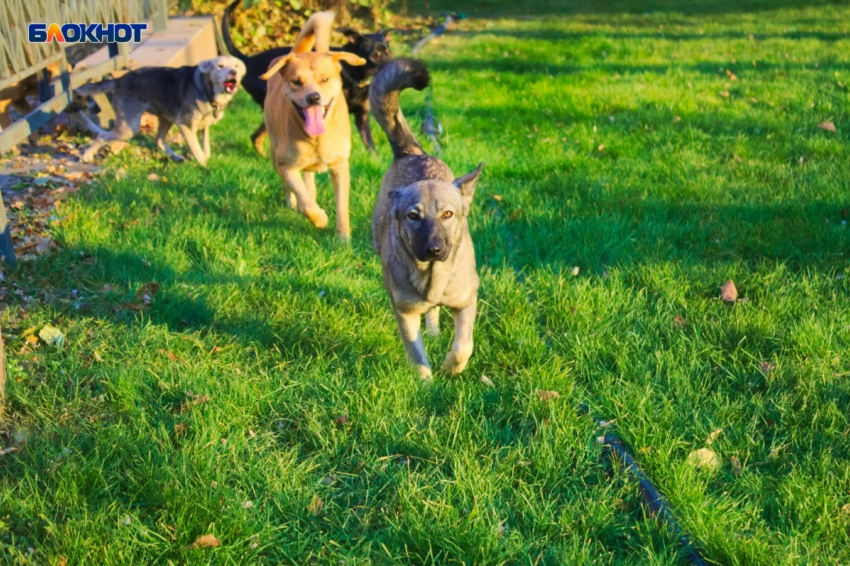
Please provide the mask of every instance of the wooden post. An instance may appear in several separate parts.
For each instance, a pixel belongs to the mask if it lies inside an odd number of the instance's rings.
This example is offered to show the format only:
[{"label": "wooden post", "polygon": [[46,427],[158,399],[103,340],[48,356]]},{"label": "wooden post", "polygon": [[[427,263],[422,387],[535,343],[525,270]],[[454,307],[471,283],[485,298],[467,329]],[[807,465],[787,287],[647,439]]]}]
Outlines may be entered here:
[{"label": "wooden post", "polygon": [[156,9],[152,17],[152,31],[155,33],[163,33],[166,31],[168,14],[168,4],[167,0],[153,0],[154,5],[156,5]]},{"label": "wooden post", "polygon": [[5,206],[2,199],[2,195],[0,193],[0,255],[6,264],[13,268],[17,267],[17,261],[15,255],[11,234],[11,228],[6,217]]}]

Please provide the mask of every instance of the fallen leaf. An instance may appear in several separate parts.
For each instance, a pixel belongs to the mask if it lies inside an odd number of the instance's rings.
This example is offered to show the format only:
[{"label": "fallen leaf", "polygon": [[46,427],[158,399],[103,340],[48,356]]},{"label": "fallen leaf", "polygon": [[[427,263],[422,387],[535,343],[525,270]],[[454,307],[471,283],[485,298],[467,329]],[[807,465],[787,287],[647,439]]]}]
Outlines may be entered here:
[{"label": "fallen leaf", "polygon": [[64,334],[57,328],[47,325],[39,331],[39,336],[46,344],[53,346],[61,347],[64,342]]},{"label": "fallen leaf", "polygon": [[34,334],[33,334],[26,336],[25,341],[29,344],[34,345],[38,343],[39,339],[39,337]]},{"label": "fallen leaf", "polygon": [[721,428],[714,430],[708,437],[706,441],[707,444],[711,445],[718,437],[722,432],[724,430]]},{"label": "fallen leaf", "polygon": [[718,93],[720,97],[729,98],[730,94],[728,90]]},{"label": "fallen leaf", "polygon": [[249,437],[253,439],[257,436],[256,432],[251,429],[248,430]]},{"label": "fallen leaf", "polygon": [[150,181],[159,181],[161,178],[158,174],[154,173],[150,173],[147,178]]},{"label": "fallen leaf", "polygon": [[574,276],[578,276],[580,272],[580,268],[578,266],[574,266],[571,271],[571,274]]},{"label": "fallen leaf", "polygon": [[738,81],[738,78],[734,73],[727,69],[726,72],[728,77],[733,81]]},{"label": "fallen leaf", "polygon": [[337,425],[342,426],[346,424],[348,422],[349,418],[347,414],[343,414],[335,418],[333,422]]},{"label": "fallen leaf", "polygon": [[541,390],[537,389],[536,393],[538,397],[541,401],[546,401],[556,399],[560,397],[560,394],[556,391],[548,390]]},{"label": "fallen leaf", "polygon": [[218,547],[221,545],[220,540],[211,534],[199,536],[194,542],[186,546],[183,550],[188,549],[207,548]]},{"label": "fallen leaf", "polygon": [[771,362],[765,361],[760,364],[759,368],[762,373],[767,377],[771,375],[775,369],[775,364]]},{"label": "fallen leaf", "polygon": [[248,500],[247,500],[241,504],[241,508],[244,509],[248,509],[253,507],[254,505],[252,501]]},{"label": "fallen leaf", "polygon": [[735,303],[738,297],[738,292],[736,287],[733,281],[729,279],[721,288],[721,293],[720,297],[723,301],[729,303]]},{"label": "fallen leaf", "polygon": [[733,475],[737,477],[741,474],[742,468],[740,461],[735,455],[730,458],[730,462],[732,467]]},{"label": "fallen leaf", "polygon": [[504,198],[500,195],[497,194],[492,196],[492,198],[498,202],[501,202],[503,199]]},{"label": "fallen leaf", "polygon": [[732,159],[735,161],[739,162],[743,162],[745,160],[736,154],[734,152],[732,155]]},{"label": "fallen leaf", "polygon": [[102,357],[97,350],[94,350],[93,352],[93,356],[96,361],[99,362],[103,362],[103,358]]},{"label": "fallen leaf", "polygon": [[485,385],[494,389],[495,385],[486,375],[482,375],[481,378],[481,382]]},{"label": "fallen leaf", "polygon": [[152,304],[154,298],[158,292],[160,287],[158,283],[154,282],[148,282],[138,289],[135,295],[136,299],[139,300],[146,305]]},{"label": "fallen leaf", "polygon": [[722,461],[719,455],[707,448],[701,448],[690,453],[687,460],[689,464],[698,469],[708,469],[712,471],[718,471],[722,464]]},{"label": "fallen leaf", "polygon": [[825,122],[818,124],[818,126],[817,127],[823,130],[833,132],[837,132],[836,127],[832,121],[825,121]]},{"label": "fallen leaf", "polygon": [[673,326],[680,329],[684,328],[688,325],[686,319],[681,316],[678,315],[673,318],[672,323]]},{"label": "fallen leaf", "polygon": [[323,508],[324,504],[322,500],[318,495],[314,495],[310,503],[307,508],[308,512],[313,515],[317,517],[321,515]]}]

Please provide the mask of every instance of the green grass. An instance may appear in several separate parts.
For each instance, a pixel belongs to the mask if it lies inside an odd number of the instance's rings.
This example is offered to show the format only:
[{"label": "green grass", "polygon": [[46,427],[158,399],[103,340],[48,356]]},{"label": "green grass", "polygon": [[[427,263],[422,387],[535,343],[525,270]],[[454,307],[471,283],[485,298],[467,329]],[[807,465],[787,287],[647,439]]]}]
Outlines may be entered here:
[{"label": "green grass", "polygon": [[[541,0],[542,19],[473,19],[422,52],[433,72],[435,109],[446,130],[444,158],[457,174],[486,162],[470,220],[482,279],[474,358],[461,378],[440,377],[423,389],[406,364],[370,241],[370,212],[390,151],[379,133],[381,159],[369,158],[357,139],[352,159],[353,245],[348,249],[285,207],[279,183],[268,161],[254,155],[248,136],[262,115],[242,94],[215,130],[210,169],[165,163],[154,150],[129,151],[107,162],[129,172],[121,181],[108,174],[72,201],[54,232],[63,249],[5,276],[33,299],[24,319],[17,294],[0,318],[6,336],[10,378],[6,430],[29,436],[21,451],[0,457],[0,552],[7,563],[67,564],[682,564],[683,558],[669,534],[642,511],[636,489],[619,474],[609,477],[593,420],[579,412],[583,404],[616,426],[678,511],[683,525],[707,556],[719,564],[850,564],[850,472],[848,430],[850,359],[850,226],[850,111],[850,8],[824,3],[798,10],[789,4],[751,2],[737,8],[710,1],[697,10],[672,2],[571,5],[562,12]],[[50,323],[67,333],[63,350],[43,346],[21,354],[24,329]],[[725,461],[718,473],[695,472],[685,460],[718,427],[724,430],[711,446]],[[161,285],[152,307],[141,313],[127,308],[138,288],[153,280]],[[732,278],[747,301],[728,306],[717,299],[721,283]],[[406,113],[418,124],[426,97],[414,92],[402,97]],[[450,332],[425,342],[434,365],[450,346]],[[183,551],[183,547],[207,532],[221,538],[220,548]],[[520,3],[489,3],[482,13],[521,13]],[[329,182],[322,176],[319,196],[332,212]],[[557,390],[561,398],[541,403],[535,390]],[[186,406],[191,392],[210,401]],[[323,501],[321,514],[310,512],[315,497]],[[831,118],[837,133],[816,127]],[[149,182],[150,171],[168,180]]]}]

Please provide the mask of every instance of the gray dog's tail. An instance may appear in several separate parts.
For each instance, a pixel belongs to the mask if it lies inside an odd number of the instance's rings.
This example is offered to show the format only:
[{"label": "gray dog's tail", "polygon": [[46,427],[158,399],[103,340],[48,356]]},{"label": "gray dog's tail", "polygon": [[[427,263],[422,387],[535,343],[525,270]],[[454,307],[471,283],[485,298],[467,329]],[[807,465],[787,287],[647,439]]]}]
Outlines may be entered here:
[{"label": "gray dog's tail", "polygon": [[76,89],[76,92],[86,96],[113,91],[117,85],[117,80],[109,79],[111,80],[104,80],[97,83],[92,83],[81,86]]},{"label": "gray dog's tail", "polygon": [[399,93],[408,87],[421,91],[428,86],[430,78],[425,64],[419,60],[404,58],[398,58],[389,62],[380,69],[371,84],[369,96],[372,113],[387,135],[395,158],[410,155],[421,155],[425,153],[406,122],[399,106]]}]

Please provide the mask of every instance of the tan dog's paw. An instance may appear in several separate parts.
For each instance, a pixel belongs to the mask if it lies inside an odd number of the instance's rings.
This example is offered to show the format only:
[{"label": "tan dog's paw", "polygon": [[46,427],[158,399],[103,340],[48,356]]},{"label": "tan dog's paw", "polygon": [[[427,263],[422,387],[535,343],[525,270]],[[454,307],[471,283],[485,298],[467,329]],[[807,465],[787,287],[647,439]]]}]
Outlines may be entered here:
[{"label": "tan dog's paw", "polygon": [[432,376],[432,372],[431,368],[425,365],[417,365],[416,370],[420,378],[424,381],[431,380]]},{"label": "tan dog's paw", "polygon": [[468,351],[459,351],[453,348],[447,355],[442,366],[445,371],[451,374],[460,374],[465,368],[471,355],[471,347]]},{"label": "tan dog's paw", "polygon": [[317,209],[305,211],[305,215],[314,225],[316,228],[323,229],[327,227],[329,219],[325,211],[321,208],[317,208]]}]

